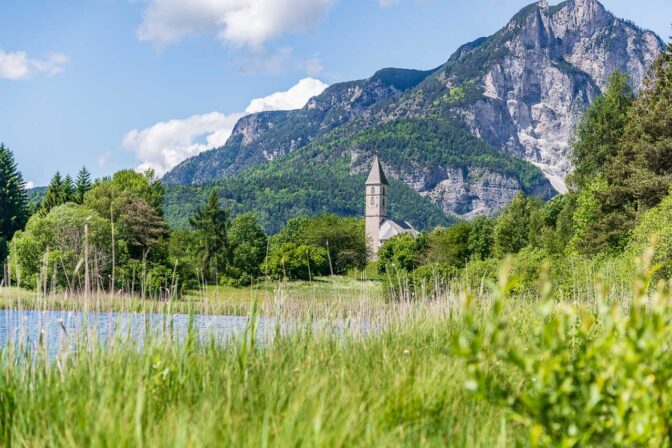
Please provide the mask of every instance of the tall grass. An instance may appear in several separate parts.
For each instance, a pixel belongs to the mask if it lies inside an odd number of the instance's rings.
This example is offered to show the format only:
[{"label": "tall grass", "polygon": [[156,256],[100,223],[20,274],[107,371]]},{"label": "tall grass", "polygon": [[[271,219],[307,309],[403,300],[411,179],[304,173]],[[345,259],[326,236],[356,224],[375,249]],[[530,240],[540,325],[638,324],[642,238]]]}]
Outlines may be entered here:
[{"label": "tall grass", "polygon": [[55,361],[37,353],[28,354],[7,346],[2,354],[0,365],[0,436],[3,445],[24,446],[431,446],[451,444],[461,446],[505,446],[524,439],[519,428],[506,422],[502,412],[471,396],[463,387],[467,377],[463,362],[451,356],[451,340],[460,327],[449,312],[439,314],[421,305],[387,312],[385,326],[367,334],[349,330],[337,336],[310,325],[282,333],[278,327],[259,341],[253,324],[256,320],[253,314],[244,333],[224,343],[199,339],[193,331],[183,340],[161,337],[145,338],[141,347],[133,338],[119,337],[109,346],[99,345],[91,335],[79,337],[76,351],[61,353]]},{"label": "tall grass", "polygon": [[[602,280],[594,268],[585,264],[573,270],[573,288],[557,288],[543,275],[537,291],[517,288],[516,279],[502,276],[497,288],[482,277],[472,285],[459,279],[443,278],[413,290],[404,278],[397,277],[403,293],[397,301],[385,301],[373,284],[344,279],[300,284],[281,283],[238,291],[204,288],[198,294],[167,302],[97,294],[88,298],[31,293],[6,288],[0,295],[15,296],[3,303],[11,311],[33,306],[43,310],[80,305],[91,311],[113,309],[163,313],[168,318],[176,311],[214,314],[232,309],[248,313],[246,329],[225,341],[200,336],[192,325],[186,337],[173,337],[168,325],[139,338],[124,332],[103,344],[93,330],[71,335],[54,358],[40,342],[30,345],[20,340],[9,343],[0,354],[0,446],[516,446],[536,443],[544,445],[627,445],[627,441],[647,440],[645,431],[630,422],[645,419],[657,445],[664,446],[664,420],[670,416],[669,381],[672,294],[662,285],[652,293],[646,262],[633,287]],[[259,319],[265,319],[264,331],[258,331]]]}]

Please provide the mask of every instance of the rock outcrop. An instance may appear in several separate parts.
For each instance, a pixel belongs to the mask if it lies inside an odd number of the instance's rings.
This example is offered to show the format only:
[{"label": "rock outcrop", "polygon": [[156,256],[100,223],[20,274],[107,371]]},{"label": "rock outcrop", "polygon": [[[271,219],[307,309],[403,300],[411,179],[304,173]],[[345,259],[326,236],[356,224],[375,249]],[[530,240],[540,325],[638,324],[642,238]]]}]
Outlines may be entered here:
[{"label": "rock outcrop", "polygon": [[[552,7],[544,1],[527,6],[497,33],[462,46],[446,63],[431,71],[383,69],[369,79],[332,85],[300,110],[254,114],[241,119],[224,147],[205,152],[183,163],[163,178],[168,183],[199,184],[230,177],[258,164],[273,162],[303,148],[320,145],[314,152],[326,163],[333,163],[345,150],[359,151],[358,133],[390,123],[427,118],[444,120],[464,129],[497,150],[503,159],[511,156],[527,161],[542,171],[548,181],[523,182],[521,171],[493,169],[491,152],[486,151],[489,163],[482,163],[485,156],[473,153],[465,160],[459,146],[442,149],[459,155],[459,164],[449,157],[433,158],[406,150],[386,166],[392,174],[432,201],[445,212],[468,218],[494,212],[509,202],[518,190],[548,198],[553,194],[550,184],[558,191],[564,191],[564,178],[571,168],[568,156],[573,129],[586,107],[602,90],[614,69],[628,73],[635,90],[641,86],[648,68],[663,48],[663,42],[653,33],[612,15],[597,0],[569,0]],[[360,159],[373,155],[360,154]]]}]

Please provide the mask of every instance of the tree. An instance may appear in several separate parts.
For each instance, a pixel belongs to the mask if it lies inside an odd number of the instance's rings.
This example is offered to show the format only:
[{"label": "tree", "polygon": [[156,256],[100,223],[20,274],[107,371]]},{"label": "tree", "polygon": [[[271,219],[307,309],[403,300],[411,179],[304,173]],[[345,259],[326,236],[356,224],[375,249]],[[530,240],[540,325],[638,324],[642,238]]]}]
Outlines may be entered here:
[{"label": "tree", "polygon": [[604,250],[619,251],[623,249],[638,218],[647,210],[657,205],[667,194],[669,186],[672,182],[672,45],[668,44],[667,48],[654,63],[648,74],[642,91],[628,112],[627,119],[616,153],[605,166],[603,174],[608,187],[597,193],[599,209],[597,222],[593,226],[595,235],[602,235]]},{"label": "tree", "polygon": [[304,280],[311,280],[316,274],[316,272],[323,272],[327,267],[328,261],[327,252],[324,248],[287,242],[274,247],[271,251],[266,261],[266,265],[269,275],[275,278],[280,278]]},{"label": "tree", "polygon": [[472,225],[468,240],[468,251],[471,258],[482,260],[487,259],[492,253],[494,241],[494,231],[495,221],[485,216],[479,216],[472,221]]},{"label": "tree", "polygon": [[234,218],[231,224],[229,232],[229,240],[232,250],[231,263],[228,271],[228,275],[233,278],[241,285],[249,285],[252,280],[258,277],[262,274],[260,267],[266,256],[268,239],[264,231],[259,224],[255,215],[251,213],[245,213]]},{"label": "tree", "polygon": [[153,261],[161,262],[165,261],[165,253],[157,251],[167,235],[167,225],[163,218],[161,205],[163,198],[163,188],[151,172],[143,174],[137,173],[131,170],[123,170],[116,173],[110,178],[105,178],[97,182],[84,196],[84,205],[96,211],[100,216],[112,221],[115,228],[116,237],[127,241],[131,258],[136,260],[145,259],[149,256]]},{"label": "tree", "polygon": [[15,232],[23,228],[28,218],[28,209],[26,193],[22,176],[18,169],[12,153],[4,144],[0,144],[0,268],[2,268],[7,257],[7,244],[12,238]]},{"label": "tree", "polygon": [[91,175],[85,166],[79,171],[75,184],[75,196],[74,201],[79,204],[83,204],[85,195],[92,188]]},{"label": "tree", "polygon": [[407,233],[404,233],[393,237],[384,243],[379,250],[379,257],[378,266],[380,272],[387,272],[391,269],[398,269],[410,272],[420,266],[421,261],[425,254],[428,246],[426,235],[421,233],[417,238]]},{"label": "tree", "polygon": [[[84,265],[85,242],[88,242],[89,264],[91,279],[104,279],[111,269],[111,239],[109,231],[109,222],[88,208],[71,203],[54,207],[47,215],[37,214],[31,217],[24,231],[18,231],[11,246],[12,257],[16,262],[16,270],[13,274],[14,278],[29,287],[35,287],[44,281],[49,286],[76,288],[83,286],[85,282],[82,276],[86,270]],[[88,239],[85,235],[85,227],[88,228]]]},{"label": "tree", "polygon": [[63,182],[63,196],[66,202],[76,202],[76,188],[73,180],[70,175],[66,175],[66,176]]},{"label": "tree", "polygon": [[52,208],[65,204],[68,200],[67,188],[65,182],[60,173],[57,171],[51,180],[46,193],[45,198],[42,204],[42,210],[43,214],[47,214]]},{"label": "tree", "polygon": [[517,253],[529,244],[536,245],[541,245],[541,231],[543,226],[541,214],[541,202],[538,198],[525,196],[523,193],[518,193],[497,220],[494,230],[494,245],[495,251],[498,256]]},{"label": "tree", "polygon": [[155,208],[153,207],[143,198],[129,194],[126,194],[119,199],[119,219],[118,223],[119,235],[127,241],[131,258],[146,260],[150,250],[154,249],[163,239],[168,234],[166,223]]},{"label": "tree", "polygon": [[362,269],[366,266],[368,257],[364,226],[364,221],[358,218],[346,217],[340,217],[334,214],[325,214],[312,217],[301,217],[290,220],[285,228],[274,237],[274,244],[281,244],[285,242],[321,247],[327,250],[330,263],[326,272],[319,274],[330,274],[333,270],[334,274],[341,275],[347,273],[351,268]]},{"label": "tree", "polygon": [[216,190],[212,189],[207,204],[203,208],[198,208],[194,215],[190,219],[190,225],[200,233],[199,253],[201,254],[202,266],[211,279],[216,277],[219,273],[224,273],[230,258],[230,247],[228,238],[229,222],[229,211],[221,207],[219,201]]},{"label": "tree", "polygon": [[439,263],[460,268],[464,267],[471,255],[469,248],[469,239],[473,228],[473,224],[469,222],[462,222],[450,227],[438,229],[432,232],[427,235],[427,249],[426,253],[423,257],[423,264]]},{"label": "tree", "polygon": [[582,189],[595,176],[603,171],[605,165],[609,162],[616,152],[628,118],[628,113],[634,100],[634,95],[626,74],[614,70],[603,94],[597,98],[586,110],[576,128],[570,158],[574,166],[574,170],[570,177],[569,181]]}]

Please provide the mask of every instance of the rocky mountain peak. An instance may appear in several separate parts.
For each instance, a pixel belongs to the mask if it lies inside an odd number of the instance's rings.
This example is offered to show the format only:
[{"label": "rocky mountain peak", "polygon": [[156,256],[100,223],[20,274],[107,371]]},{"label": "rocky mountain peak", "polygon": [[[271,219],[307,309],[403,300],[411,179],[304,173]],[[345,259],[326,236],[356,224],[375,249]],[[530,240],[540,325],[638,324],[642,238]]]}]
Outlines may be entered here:
[{"label": "rocky mountain peak", "polygon": [[[163,178],[173,183],[204,183],[238,175],[259,164],[270,163],[288,170],[289,163],[304,163],[306,157],[320,157],[320,163],[349,163],[350,174],[357,174],[357,161],[371,156],[371,151],[393,149],[387,156],[391,177],[400,180],[439,207],[444,213],[470,217],[494,212],[503,206],[519,191],[546,197],[564,189],[564,177],[571,169],[568,155],[573,131],[584,110],[601,92],[614,69],[627,73],[635,90],[641,86],[648,68],[664,47],[662,41],[653,33],[614,16],[598,0],[568,0],[556,5],[541,1],[521,9],[500,31],[462,46],[439,68],[427,71],[390,68],[380,70],[367,79],[334,84],[299,110],[257,114],[241,118],[226,146],[202,154],[185,162]],[[290,157],[300,150],[304,157]],[[288,157],[291,162],[280,163]]]}]

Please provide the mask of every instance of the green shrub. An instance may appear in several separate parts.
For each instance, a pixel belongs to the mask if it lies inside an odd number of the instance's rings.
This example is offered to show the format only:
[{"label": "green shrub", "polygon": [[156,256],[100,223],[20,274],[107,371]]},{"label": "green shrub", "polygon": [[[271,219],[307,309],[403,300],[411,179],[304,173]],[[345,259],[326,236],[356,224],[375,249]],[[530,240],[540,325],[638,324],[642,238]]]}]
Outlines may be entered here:
[{"label": "green shrub", "polygon": [[[509,303],[507,299],[516,282],[508,276],[509,268],[503,269],[495,301],[490,310],[484,313],[473,306],[466,308],[465,329],[454,338],[455,353],[467,360],[470,376],[464,386],[510,412],[513,418],[527,426],[532,446],[672,446],[672,400],[670,396],[672,360],[668,347],[672,339],[672,302],[661,286],[649,296],[650,271],[648,265],[652,252],[648,251],[643,261],[630,306],[608,305],[607,296],[598,297],[597,306],[553,301],[553,285],[548,281],[543,283],[540,303],[536,307],[536,317],[510,315],[503,312]],[[521,324],[527,329],[521,334]]]},{"label": "green shrub", "polygon": [[309,280],[312,277],[326,274],[328,270],[328,259],[326,249],[319,247],[304,245],[299,245],[292,243],[285,243],[273,248],[261,270],[267,269],[269,275],[277,279]]}]

